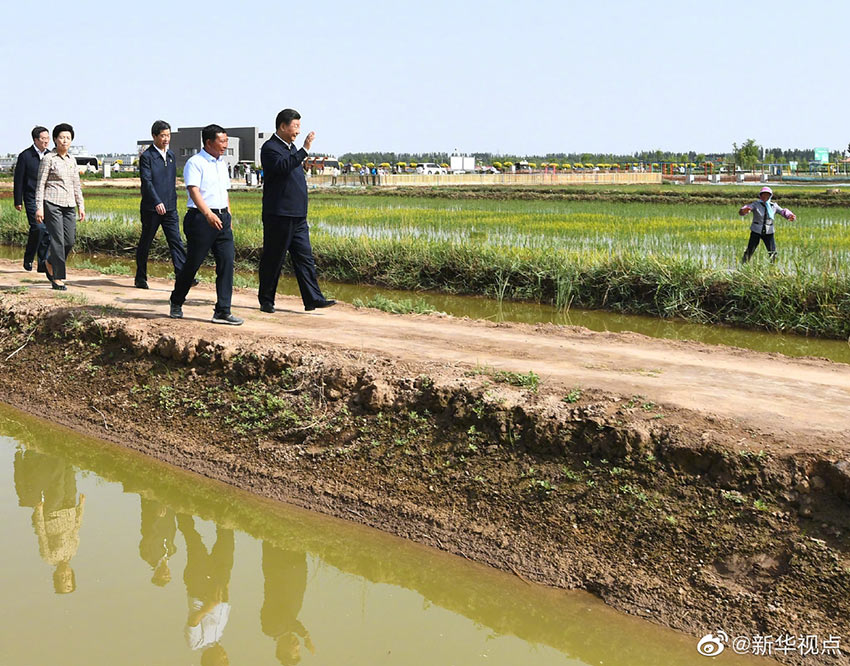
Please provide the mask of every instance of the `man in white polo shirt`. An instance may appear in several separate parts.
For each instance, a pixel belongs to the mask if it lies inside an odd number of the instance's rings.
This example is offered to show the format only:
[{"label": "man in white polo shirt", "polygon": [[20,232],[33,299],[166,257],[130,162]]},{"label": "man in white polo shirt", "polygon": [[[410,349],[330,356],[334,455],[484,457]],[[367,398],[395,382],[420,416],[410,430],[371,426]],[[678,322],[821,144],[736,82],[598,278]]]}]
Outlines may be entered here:
[{"label": "man in white polo shirt", "polygon": [[227,149],[228,139],[226,132],[221,126],[213,124],[202,128],[203,149],[188,160],[184,168],[183,176],[188,192],[187,212],[184,218],[184,231],[187,241],[187,257],[184,266],[176,277],[175,285],[170,298],[170,318],[183,318],[182,307],[197,272],[207,255],[211,250],[216,261],[216,287],[217,297],[212,322],[220,324],[241,325],[243,320],[231,314],[231,305],[235,252],[229,208],[228,190],[230,183],[226,161],[223,157]]}]

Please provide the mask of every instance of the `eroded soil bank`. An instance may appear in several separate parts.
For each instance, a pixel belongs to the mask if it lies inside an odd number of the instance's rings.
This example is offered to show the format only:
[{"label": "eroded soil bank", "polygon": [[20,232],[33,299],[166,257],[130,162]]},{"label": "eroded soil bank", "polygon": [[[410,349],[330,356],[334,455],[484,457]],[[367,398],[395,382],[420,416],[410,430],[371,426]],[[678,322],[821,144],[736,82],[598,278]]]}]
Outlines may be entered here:
[{"label": "eroded soil bank", "polygon": [[[437,363],[414,363],[322,345],[248,334],[228,339],[215,327],[133,317],[112,308],[83,306],[9,293],[0,295],[0,399],[19,408],[256,493],[363,523],[515,573],[530,583],[590,590],[617,608],[699,636],[721,628],[731,635],[813,634],[850,641],[850,559],[848,552],[850,465],[835,448],[791,447],[779,436],[762,435],[757,449],[741,443],[753,433],[743,424],[610,392],[537,386],[531,376]],[[792,654],[775,656],[790,663],[845,663],[838,659]]]}]

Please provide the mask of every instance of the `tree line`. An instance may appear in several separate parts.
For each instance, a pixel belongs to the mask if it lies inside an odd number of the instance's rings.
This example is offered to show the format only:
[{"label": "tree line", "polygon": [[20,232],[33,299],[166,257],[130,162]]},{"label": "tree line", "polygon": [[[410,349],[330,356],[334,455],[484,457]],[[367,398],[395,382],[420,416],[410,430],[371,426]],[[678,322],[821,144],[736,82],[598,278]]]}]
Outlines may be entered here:
[{"label": "tree line", "polygon": [[[575,152],[568,153],[564,152],[528,155],[512,154],[499,154],[488,152],[473,152],[469,154],[476,158],[476,163],[491,164],[495,161],[516,163],[524,160],[537,163],[555,162],[564,163],[659,163],[664,162],[687,163],[719,162],[737,164],[748,168],[757,163],[781,163],[796,162],[807,163],[814,159],[814,148],[797,148],[789,149],[778,147],[765,148],[759,145],[752,139],[748,139],[740,145],[733,143],[733,149],[729,152],[706,153],[691,150],[683,152],[657,150],[645,150],[627,154]],[[439,164],[449,162],[450,152],[401,153],[376,151],[372,152],[351,152],[340,155],[339,160],[344,163],[384,163],[395,164],[399,162],[410,163],[434,162]],[[829,150],[830,162],[842,161],[850,149],[850,145],[846,151]]]}]

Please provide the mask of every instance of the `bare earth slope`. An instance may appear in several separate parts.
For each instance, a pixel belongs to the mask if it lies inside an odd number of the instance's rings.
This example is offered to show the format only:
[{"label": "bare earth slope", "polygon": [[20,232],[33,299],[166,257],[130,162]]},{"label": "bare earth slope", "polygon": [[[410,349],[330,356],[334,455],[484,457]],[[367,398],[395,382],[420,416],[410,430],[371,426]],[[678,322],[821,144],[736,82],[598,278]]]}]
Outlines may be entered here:
[{"label": "bare earth slope", "polygon": [[[601,389],[622,395],[637,394],[649,401],[734,420],[761,433],[770,433],[786,443],[789,450],[823,449],[824,445],[842,451],[850,448],[850,366],[819,359],[800,359],[691,342],[660,340],[636,334],[595,333],[582,328],[493,323],[435,316],[399,316],[340,304],[332,309],[305,313],[299,299],[279,295],[276,314],[260,313],[254,292],[240,289],[234,296],[234,312],[247,322],[240,328],[217,327],[209,322],[215,297],[212,285],[201,285],[191,291],[183,322],[167,320],[170,282],[152,279],[150,291],[133,289],[132,278],[85,273],[71,275],[68,294],[84,294],[87,303],[116,306],[141,317],[159,319],[178,329],[213,329],[216,337],[272,336],[418,362],[448,362],[470,367],[489,366],[497,370],[538,373],[544,385]],[[0,290],[21,285],[52,293],[45,278],[25,271],[13,262],[0,260]]]}]

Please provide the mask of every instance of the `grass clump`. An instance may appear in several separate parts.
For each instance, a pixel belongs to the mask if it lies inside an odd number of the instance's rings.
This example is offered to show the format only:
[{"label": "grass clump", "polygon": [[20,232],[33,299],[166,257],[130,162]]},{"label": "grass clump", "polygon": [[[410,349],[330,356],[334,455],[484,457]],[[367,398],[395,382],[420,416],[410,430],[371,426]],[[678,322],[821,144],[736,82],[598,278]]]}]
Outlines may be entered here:
[{"label": "grass clump", "polygon": [[394,314],[428,314],[436,312],[424,299],[393,299],[377,294],[367,300],[355,299],[351,302],[355,307],[362,308],[372,308]]}]

